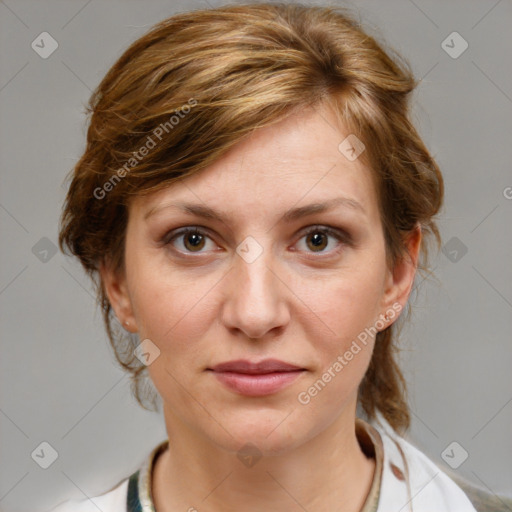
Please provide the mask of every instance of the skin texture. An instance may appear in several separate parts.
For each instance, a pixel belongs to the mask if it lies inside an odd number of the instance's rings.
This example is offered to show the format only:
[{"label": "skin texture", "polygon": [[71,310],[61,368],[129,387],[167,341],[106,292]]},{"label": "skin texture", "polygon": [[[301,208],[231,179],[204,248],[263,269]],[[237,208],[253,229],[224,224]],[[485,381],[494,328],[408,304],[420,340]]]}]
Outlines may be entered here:
[{"label": "skin texture", "polygon": [[[153,494],[157,510],[259,511],[263,510],[360,511],[371,485],[375,464],[362,453],[355,434],[357,391],[371,358],[374,338],[367,343],[306,406],[297,401],[298,394],[309,389],[366,328],[373,326],[388,311],[404,307],[412,287],[421,237],[419,228],[407,239],[411,259],[402,261],[391,270],[386,267],[384,238],[372,175],[359,159],[350,162],[337,148],[349,132],[338,129],[332,113],[321,105],[254,132],[208,168],[148,197],[137,197],[130,206],[125,249],[125,273],[115,273],[105,264],[100,271],[117,318],[142,340],[151,339],[161,353],[148,367],[151,379],[163,400],[165,421],[171,449],[159,457],[154,473]],[[206,368],[232,359],[260,360],[273,357],[306,369],[291,385],[269,396],[245,397],[225,387]],[[344,206],[291,221],[282,219],[286,210],[343,196],[359,202],[364,211]],[[180,200],[213,208],[226,216],[223,222],[191,215],[166,206]],[[250,264],[236,253],[238,245],[249,236],[256,240],[263,252]],[[247,443],[255,444],[262,456],[251,468],[242,464],[236,453]],[[169,243],[177,228],[202,226],[205,236],[196,248],[190,236],[179,236]],[[341,241],[321,231],[326,225],[348,234]],[[309,236],[303,231],[313,224],[319,228]]]}]

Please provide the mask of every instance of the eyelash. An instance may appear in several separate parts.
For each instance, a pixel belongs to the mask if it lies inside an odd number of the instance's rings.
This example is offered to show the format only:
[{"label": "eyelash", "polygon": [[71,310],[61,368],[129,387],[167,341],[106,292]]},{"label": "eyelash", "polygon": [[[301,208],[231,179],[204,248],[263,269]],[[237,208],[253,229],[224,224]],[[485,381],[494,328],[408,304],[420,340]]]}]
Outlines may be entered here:
[{"label": "eyelash", "polygon": [[[308,250],[309,253],[317,256],[313,256],[316,260],[326,254],[330,255],[337,254],[341,250],[343,246],[352,246],[352,240],[349,234],[341,230],[327,226],[314,225],[306,228],[299,240],[313,233],[321,233],[335,238],[340,244],[340,246],[326,253],[322,251],[316,253]],[[172,245],[172,242],[180,237],[190,234],[195,234],[212,239],[207,232],[199,227],[188,227],[179,230],[173,234],[173,232],[167,233],[161,241],[164,246]],[[199,255],[202,253],[185,252],[178,250],[176,250],[181,256],[186,257],[195,258],[194,253]]]}]

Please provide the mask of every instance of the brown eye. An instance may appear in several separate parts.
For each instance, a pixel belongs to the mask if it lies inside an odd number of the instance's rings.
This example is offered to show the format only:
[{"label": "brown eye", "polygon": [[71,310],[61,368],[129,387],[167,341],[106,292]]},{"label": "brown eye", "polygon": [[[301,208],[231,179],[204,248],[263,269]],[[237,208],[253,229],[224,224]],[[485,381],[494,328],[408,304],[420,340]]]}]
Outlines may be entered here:
[{"label": "brown eye", "polygon": [[305,241],[305,249],[300,249],[309,254],[313,253],[331,255],[337,253],[346,245],[351,245],[351,239],[349,234],[343,231],[325,226],[313,226],[306,231],[301,239]]},{"label": "brown eye", "polygon": [[171,245],[180,252],[185,253],[197,253],[206,252],[202,250],[207,246],[207,242],[210,240],[213,245],[215,245],[207,234],[196,228],[187,228],[189,229],[184,229],[170,236],[165,237],[163,241],[165,245]]},{"label": "brown eye", "polygon": [[205,243],[204,236],[199,233],[194,232],[190,232],[183,235],[184,245],[187,249],[193,252],[196,250],[200,250],[204,247]]},{"label": "brown eye", "polygon": [[306,236],[306,242],[309,248],[312,248],[313,251],[323,251],[328,244],[328,238],[326,234],[318,231],[314,232],[310,233]]}]

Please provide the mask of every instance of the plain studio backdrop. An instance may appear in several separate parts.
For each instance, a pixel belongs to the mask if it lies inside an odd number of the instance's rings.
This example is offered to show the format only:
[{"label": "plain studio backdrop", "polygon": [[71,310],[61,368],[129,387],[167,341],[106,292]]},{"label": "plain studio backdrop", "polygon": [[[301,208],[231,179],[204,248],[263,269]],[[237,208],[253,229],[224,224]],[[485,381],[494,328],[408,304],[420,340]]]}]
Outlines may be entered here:
[{"label": "plain studio backdrop", "polygon": [[[93,89],[123,51],[155,23],[179,11],[222,5],[216,0],[116,0],[46,1],[7,0],[0,2],[0,127],[1,189],[0,193],[1,253],[0,292],[2,348],[0,362],[0,511],[43,510],[69,497],[81,498],[102,492],[136,470],[152,448],[167,436],[161,414],[143,411],[131,396],[128,378],[116,367],[90,284],[77,262],[63,256],[56,248],[58,219],[65,194],[64,179],[85,148],[85,105]],[[351,7],[372,35],[388,43],[408,59],[421,82],[413,98],[413,117],[444,175],[447,199],[439,220],[444,248],[431,260],[437,280],[417,278],[418,293],[413,293],[413,323],[402,334],[403,363],[409,385],[413,424],[408,437],[442,468],[457,473],[490,492],[512,495],[512,373],[509,368],[512,360],[512,246],[510,223],[512,216],[512,67],[511,1],[371,0],[338,4]],[[45,461],[35,454],[45,452]]]}]

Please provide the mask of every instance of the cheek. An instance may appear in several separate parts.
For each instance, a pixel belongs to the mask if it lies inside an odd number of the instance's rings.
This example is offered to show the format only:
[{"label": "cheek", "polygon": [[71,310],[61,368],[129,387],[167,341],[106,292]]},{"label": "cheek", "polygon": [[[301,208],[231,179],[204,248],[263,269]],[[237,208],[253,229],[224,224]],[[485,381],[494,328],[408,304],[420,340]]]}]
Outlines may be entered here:
[{"label": "cheek", "polygon": [[[216,311],[213,302],[215,281],[211,277],[193,278],[190,273],[178,272],[159,272],[147,268],[138,274],[139,293],[134,294],[134,308],[138,322],[140,339],[149,339],[156,344],[160,351],[159,357],[148,367],[149,375],[156,388],[166,403],[171,403],[180,410],[190,410],[190,390],[194,389],[194,396],[201,401],[201,394],[192,384],[198,372],[212,362],[204,342],[216,317]],[[201,411],[199,407],[194,414],[200,415]]]},{"label": "cheek", "polygon": [[379,316],[383,292],[383,286],[385,275],[385,266],[379,258],[371,257],[365,258],[362,254],[357,265],[348,265],[335,274],[331,274],[324,279],[306,282],[302,283],[296,294],[301,298],[304,305],[302,315],[297,315],[297,319],[303,317],[307,308],[311,311],[307,316],[309,324],[313,326],[311,317],[315,317],[318,325],[318,334],[314,339],[318,343],[323,343],[324,347],[317,345],[317,349],[331,357],[333,353],[341,350],[367,328],[374,325]]},{"label": "cheek", "polygon": [[[317,418],[318,426],[330,424],[348,404],[355,404],[359,385],[365,374],[372,356],[376,332],[371,328],[374,324],[376,304],[378,298],[374,286],[361,287],[361,280],[356,288],[348,281],[330,285],[329,299],[324,296],[315,297],[317,315],[322,321],[315,320],[315,326],[311,325],[307,338],[310,344],[308,352],[314,355],[316,364],[309,378],[298,391],[295,399],[303,412]],[[316,327],[321,323],[324,327]]]},{"label": "cheek", "polygon": [[202,338],[215,313],[215,306],[211,303],[219,277],[216,273],[204,274],[189,269],[185,271],[172,269],[170,265],[159,258],[152,260],[141,253],[132,259],[131,264],[130,288],[134,313],[136,317],[141,339],[146,338],[153,340],[164,354],[172,350],[173,355],[187,353],[192,357],[200,350],[195,342]]},{"label": "cheek", "polygon": [[300,293],[304,303],[311,307],[314,314],[303,309],[302,313],[296,313],[297,318],[302,318],[302,329],[308,332],[309,348],[310,353],[315,354],[317,366],[311,380],[302,390],[305,394],[299,403],[311,403],[318,413],[321,409],[328,415],[336,409],[335,404],[341,406],[350,396],[355,394],[371,359],[376,334],[375,323],[379,318],[384,279],[386,270],[382,251],[382,259],[377,246],[374,252],[358,255],[358,265],[348,265],[336,275],[303,288]]}]

